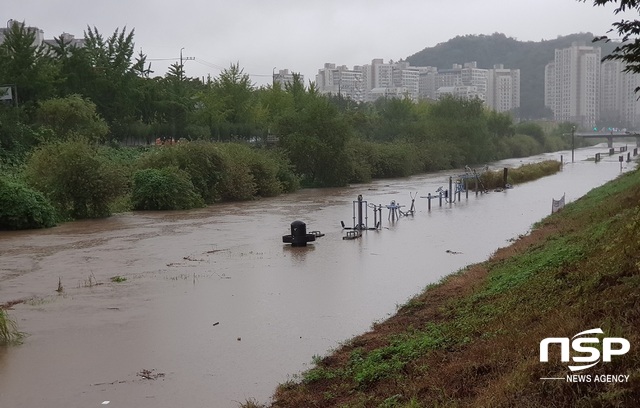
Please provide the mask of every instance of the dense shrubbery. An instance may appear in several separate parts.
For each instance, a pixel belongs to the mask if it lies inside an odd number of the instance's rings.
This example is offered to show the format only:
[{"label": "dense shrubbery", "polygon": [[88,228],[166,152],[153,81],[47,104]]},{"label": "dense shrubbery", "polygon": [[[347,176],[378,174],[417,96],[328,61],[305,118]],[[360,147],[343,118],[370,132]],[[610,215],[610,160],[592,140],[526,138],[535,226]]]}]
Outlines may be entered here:
[{"label": "dense shrubbery", "polygon": [[126,191],[127,182],[123,169],[99,154],[97,148],[82,140],[71,140],[64,142],[57,142],[41,146],[33,152],[26,164],[25,175],[27,182],[32,186],[46,195],[64,217],[78,218],[89,218],[104,217],[110,215],[110,203]]},{"label": "dense shrubbery", "polygon": [[152,149],[141,156],[138,161],[138,168],[152,168],[159,169],[167,167],[175,167],[187,173],[196,191],[206,203],[211,203],[220,197],[218,189],[225,173],[229,172],[229,167],[224,155],[217,144],[206,142],[197,141],[171,146],[165,146]]},{"label": "dense shrubbery", "polygon": [[180,210],[204,206],[204,201],[196,191],[190,179],[188,173],[175,167],[166,167],[161,169],[144,169],[135,172],[133,176],[133,185],[131,197],[131,202],[134,210]]},{"label": "dense shrubbery", "polygon": [[[113,210],[122,211],[133,208],[187,208],[223,200],[242,200],[272,196],[297,189],[300,185],[316,187],[343,186],[350,182],[366,182],[374,178],[402,177],[421,172],[460,167],[511,157],[520,157],[569,147],[572,124],[544,128],[533,122],[515,124],[510,114],[489,111],[480,99],[468,100],[445,97],[438,101],[413,102],[409,99],[381,98],[372,103],[361,103],[338,96],[322,96],[313,85],[306,86],[297,74],[284,88],[277,84],[257,88],[236,63],[209,81],[185,77],[183,67],[174,63],[163,78],[151,78],[144,54],[135,55],[133,32],[116,30],[110,37],[104,37],[94,28],[89,28],[84,48],[69,47],[61,40],[47,50],[34,47],[35,34],[16,22],[10,26],[0,50],[0,83],[11,84],[19,91],[13,105],[0,104],[0,171],[12,173],[46,195],[63,219],[108,216]],[[118,148],[119,143],[150,144],[156,139],[181,141],[177,145]],[[180,198],[170,197],[173,193],[186,195]]]},{"label": "dense shrubbery", "polygon": [[56,224],[56,215],[55,210],[51,204],[40,192],[36,191],[21,183],[0,178],[0,230],[5,229],[11,230],[52,227]]},{"label": "dense shrubbery", "polygon": [[285,156],[281,153],[254,149],[245,144],[229,143],[221,144],[210,142],[197,141],[180,143],[174,146],[167,146],[153,149],[143,154],[138,161],[138,168],[154,168],[158,169],[173,166],[187,173],[198,194],[208,203],[220,200],[234,201],[251,199],[258,196],[263,197],[275,196],[285,191],[293,191],[298,188],[298,180]]}]

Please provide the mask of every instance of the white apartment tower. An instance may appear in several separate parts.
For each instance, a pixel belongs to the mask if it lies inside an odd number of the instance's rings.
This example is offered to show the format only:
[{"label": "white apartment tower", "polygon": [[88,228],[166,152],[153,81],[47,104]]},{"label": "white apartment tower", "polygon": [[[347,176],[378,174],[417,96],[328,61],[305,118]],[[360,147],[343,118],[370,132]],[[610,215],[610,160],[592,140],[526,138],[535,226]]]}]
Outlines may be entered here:
[{"label": "white apartment tower", "polygon": [[635,129],[640,128],[640,103],[635,89],[640,86],[640,75],[628,72],[624,72],[625,64],[620,61],[605,61],[601,67],[601,86],[600,109],[600,123],[606,127],[623,127]]},{"label": "white apartment tower", "polygon": [[600,71],[601,49],[597,47],[586,46],[575,43],[570,48],[562,49],[556,49],[554,61],[548,64],[545,69],[545,104],[553,111],[555,120],[561,122],[573,122],[584,128],[593,128],[599,118],[600,106]]},{"label": "white apartment tower", "polygon": [[319,69],[316,78],[316,85],[320,93],[338,95],[359,102],[364,101],[365,94],[364,77],[362,67],[355,67],[352,71],[344,65],[336,67],[336,65],[331,63],[325,63],[323,69]]},{"label": "white apartment tower", "polygon": [[508,112],[520,106],[520,69],[505,69],[502,64],[496,64],[493,69],[487,70],[487,81],[486,104],[489,107],[498,112]]},{"label": "white apartment tower", "polygon": [[437,90],[436,83],[436,77],[439,70],[435,67],[428,66],[426,67],[418,67],[419,75],[419,100],[436,100],[436,94]]},{"label": "white apartment tower", "polygon": [[[485,101],[487,93],[487,76],[488,70],[477,68],[476,61],[463,64],[453,64],[452,68],[438,71],[435,78],[436,86],[436,92],[438,95],[451,94],[465,99],[478,98]],[[445,88],[439,91],[439,88]],[[451,91],[455,88],[455,92]]]}]

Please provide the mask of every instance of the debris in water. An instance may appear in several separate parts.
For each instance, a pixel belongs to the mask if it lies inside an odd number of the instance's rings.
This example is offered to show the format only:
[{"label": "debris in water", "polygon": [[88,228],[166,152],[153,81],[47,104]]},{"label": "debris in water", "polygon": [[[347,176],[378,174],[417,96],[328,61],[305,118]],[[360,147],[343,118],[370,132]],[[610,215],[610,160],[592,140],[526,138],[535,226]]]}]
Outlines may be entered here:
[{"label": "debris in water", "polygon": [[140,372],[136,374],[143,378],[151,380],[155,380],[158,378],[163,377],[166,375],[163,373],[152,373],[156,370],[154,369],[150,370],[144,369]]}]

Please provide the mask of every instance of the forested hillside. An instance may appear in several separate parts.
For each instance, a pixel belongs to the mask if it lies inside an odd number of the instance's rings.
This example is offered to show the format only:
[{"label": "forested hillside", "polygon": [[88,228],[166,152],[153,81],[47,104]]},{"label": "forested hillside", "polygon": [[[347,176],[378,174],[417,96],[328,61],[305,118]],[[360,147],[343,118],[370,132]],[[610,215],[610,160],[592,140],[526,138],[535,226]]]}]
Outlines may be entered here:
[{"label": "forested hillside", "polygon": [[476,61],[479,68],[490,69],[496,64],[504,64],[505,68],[521,70],[521,117],[525,119],[535,119],[545,117],[544,94],[544,75],[545,65],[554,59],[555,50],[569,47],[574,42],[581,42],[587,45],[594,45],[602,48],[602,57],[612,52],[616,43],[592,42],[594,35],[590,33],[582,33],[559,37],[553,40],[547,40],[523,42],[499,33],[495,33],[491,35],[475,35],[459,36],[430,48],[426,48],[410,56],[406,59],[412,66],[434,66],[440,69],[450,68],[454,64],[463,64],[467,62]]}]

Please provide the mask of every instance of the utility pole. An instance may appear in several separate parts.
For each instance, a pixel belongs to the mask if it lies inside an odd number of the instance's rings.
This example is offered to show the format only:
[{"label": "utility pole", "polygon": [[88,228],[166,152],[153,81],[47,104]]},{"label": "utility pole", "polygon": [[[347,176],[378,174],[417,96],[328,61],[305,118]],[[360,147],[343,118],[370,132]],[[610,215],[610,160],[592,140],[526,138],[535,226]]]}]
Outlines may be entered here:
[{"label": "utility pole", "polygon": [[184,48],[183,46],[180,50],[180,75],[179,80],[182,81],[184,76],[184,68],[183,61],[195,60],[195,57],[183,57],[183,52]]}]

